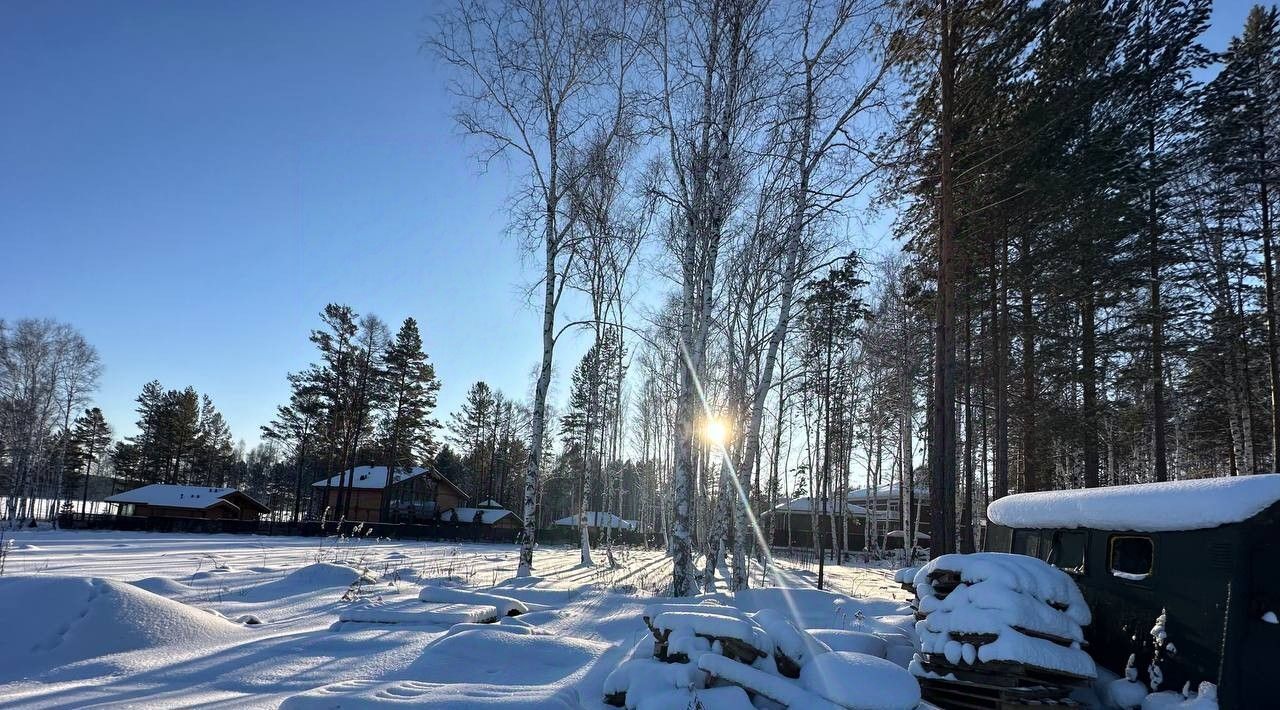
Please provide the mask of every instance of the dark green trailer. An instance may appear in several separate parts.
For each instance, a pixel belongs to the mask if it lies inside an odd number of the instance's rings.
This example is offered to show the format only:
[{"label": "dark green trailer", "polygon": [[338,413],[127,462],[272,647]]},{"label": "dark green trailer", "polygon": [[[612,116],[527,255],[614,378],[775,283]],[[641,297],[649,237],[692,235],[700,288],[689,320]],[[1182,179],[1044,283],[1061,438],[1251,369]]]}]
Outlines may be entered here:
[{"label": "dark green trailer", "polygon": [[[1149,684],[1153,657],[1162,677],[1159,690],[1179,690],[1189,682],[1193,691],[1202,680],[1217,684],[1220,708],[1280,708],[1280,498],[1280,474],[1195,480],[1009,496],[991,503],[985,550],[1033,555],[1073,575],[1092,611],[1092,622],[1085,630],[1088,650],[1099,666],[1122,676],[1130,654],[1135,654],[1140,681]],[[1152,631],[1163,613],[1166,639],[1157,653]]]}]

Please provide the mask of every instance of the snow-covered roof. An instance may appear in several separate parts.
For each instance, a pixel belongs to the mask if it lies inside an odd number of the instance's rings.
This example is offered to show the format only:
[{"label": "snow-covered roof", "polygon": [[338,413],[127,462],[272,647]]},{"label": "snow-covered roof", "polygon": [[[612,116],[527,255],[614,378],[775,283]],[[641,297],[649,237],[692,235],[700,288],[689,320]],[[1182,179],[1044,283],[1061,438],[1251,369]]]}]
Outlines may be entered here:
[{"label": "snow-covered roof", "polygon": [[220,504],[230,505],[238,509],[240,506],[224,499],[229,495],[237,494],[255,505],[263,511],[269,511],[266,507],[234,488],[227,488],[166,484],[152,484],[104,498],[105,502],[132,504],[141,504],[153,506],[192,509],[205,509]]},{"label": "snow-covered roof", "polygon": [[[900,530],[894,530],[887,533],[885,537],[889,538],[896,539],[905,537],[904,532]],[[927,533],[917,532],[915,536],[917,540],[930,540],[931,538]]]},{"label": "snow-covered roof", "polygon": [[[810,496],[796,498],[778,504],[772,509],[779,512],[810,513],[814,508],[814,501]],[[847,514],[860,516],[868,514],[867,508],[847,502],[846,506]],[[824,505],[819,506],[819,512],[830,512],[837,506],[835,502],[829,501]]]},{"label": "snow-covered roof", "polygon": [[503,508],[502,504],[495,500],[491,498],[489,498],[477,504],[476,507],[485,508]]},{"label": "snow-covered roof", "polygon": [[987,518],[993,523],[1012,528],[1082,528],[1150,532],[1204,529],[1245,521],[1280,501],[1280,473],[1251,476],[1189,480],[1064,491],[1050,491],[1012,495],[992,502],[987,510]]},{"label": "snow-covered roof", "polygon": [[[848,500],[861,502],[870,500],[873,498],[881,500],[891,498],[897,498],[900,494],[901,487],[900,483],[893,483],[871,488],[860,488],[849,491],[847,496]],[[929,495],[928,489],[920,486],[915,486],[915,497],[927,499]]]},{"label": "snow-covered roof", "polygon": [[[613,513],[588,511],[586,515],[588,527],[624,529],[629,530],[636,530],[640,524],[636,521],[623,519]],[[575,527],[579,525],[579,516],[575,514],[553,521],[557,525]]]},{"label": "snow-covered roof", "polygon": [[[388,466],[358,466],[353,469],[349,469],[346,476],[353,489],[380,489],[386,486]],[[433,474],[437,480],[444,483],[465,497],[464,493],[449,480],[432,469],[426,467],[396,468],[393,483],[399,483],[424,474]],[[322,488],[328,486],[336,487],[343,484],[343,474],[339,473],[328,479],[322,479],[313,483],[313,487]]]},{"label": "snow-covered roof", "polygon": [[451,519],[457,522],[469,523],[474,521],[477,512],[481,513],[481,523],[487,525],[492,525],[506,517],[510,516],[520,523],[520,519],[512,511],[504,509],[486,508],[456,507],[442,513],[442,519],[447,520]]}]

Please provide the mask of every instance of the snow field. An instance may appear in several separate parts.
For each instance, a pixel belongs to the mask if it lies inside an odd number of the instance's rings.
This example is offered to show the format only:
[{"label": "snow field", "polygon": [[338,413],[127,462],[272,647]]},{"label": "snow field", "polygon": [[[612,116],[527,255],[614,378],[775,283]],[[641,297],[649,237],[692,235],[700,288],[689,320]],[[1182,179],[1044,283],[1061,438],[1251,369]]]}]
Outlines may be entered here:
[{"label": "snow field", "polygon": [[[680,615],[696,612],[761,656],[748,670],[764,673],[811,697],[822,697],[796,679],[779,675],[774,656],[780,646],[803,660],[829,647],[808,635],[807,628],[862,634],[882,642],[868,650],[893,656],[908,609],[891,599],[859,599],[806,588],[806,569],[781,563],[766,580],[796,586],[664,603],[653,597],[669,579],[670,562],[661,551],[616,550],[619,568],[580,567],[576,548],[538,550],[536,577],[515,580],[515,546],[209,535],[44,531],[20,534],[0,584],[0,625],[15,642],[0,645],[0,694],[6,707],[267,708],[474,707],[603,708],[609,683],[652,688],[638,693],[628,707],[673,707],[667,703],[694,698],[704,707],[752,707],[746,690],[704,670],[698,663],[663,663],[654,659],[654,637],[642,618],[665,614],[693,654],[722,653],[724,642],[696,634],[707,622]],[[876,587],[891,579],[892,569],[828,567],[829,578],[841,588]]]}]

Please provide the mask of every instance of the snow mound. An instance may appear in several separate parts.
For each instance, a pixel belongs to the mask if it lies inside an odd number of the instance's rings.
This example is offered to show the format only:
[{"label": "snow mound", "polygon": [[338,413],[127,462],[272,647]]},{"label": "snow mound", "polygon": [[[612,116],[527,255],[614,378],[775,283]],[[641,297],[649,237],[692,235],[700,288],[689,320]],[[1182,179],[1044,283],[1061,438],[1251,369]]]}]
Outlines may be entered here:
[{"label": "snow mound", "polygon": [[246,589],[243,596],[249,600],[274,600],[329,588],[337,590],[345,589],[355,583],[363,584],[376,584],[378,580],[377,576],[368,570],[327,562],[322,562],[304,566],[294,570],[279,579]]},{"label": "snow mound", "polygon": [[833,651],[841,651],[861,653],[881,658],[887,658],[889,644],[887,640],[879,636],[868,633],[855,631],[828,629],[819,629],[808,632],[812,637]]},{"label": "snow mound", "polygon": [[556,685],[530,686],[509,686],[498,684],[448,684],[412,681],[385,682],[368,680],[351,680],[320,687],[286,699],[280,706],[281,710],[357,710],[365,708],[394,708],[398,710],[472,710],[476,708],[536,708],[548,710],[578,710],[580,706],[575,689]]},{"label": "snow mound", "polygon": [[578,676],[607,649],[608,645],[567,637],[513,633],[510,628],[491,627],[472,629],[444,637],[432,643],[406,671],[416,679],[440,683],[474,683],[519,686],[558,683]]},{"label": "snow mound", "polygon": [[50,576],[9,576],[0,580],[0,625],[9,641],[0,645],[0,681],[34,676],[46,670],[111,654],[167,646],[184,650],[236,640],[244,633],[241,627],[200,610],[125,583],[97,578]]},{"label": "snow mound", "polygon": [[145,578],[130,583],[134,586],[157,595],[173,598],[189,595],[197,590],[171,578],[157,576]]},{"label": "snow mound", "polygon": [[492,631],[526,635],[530,635],[536,633],[532,627],[503,624],[490,624],[470,622],[464,622],[452,625],[445,634],[445,637],[456,635],[471,630]]},{"label": "snow mound", "polygon": [[1012,495],[992,502],[987,511],[988,518],[992,523],[1015,528],[1084,528],[1148,532],[1205,529],[1247,520],[1280,501],[1280,473],[1222,478],[1200,479],[1062,491],[1050,491]]},{"label": "snow mound", "polygon": [[423,602],[444,603],[494,607],[499,616],[512,616],[529,612],[528,606],[515,598],[494,594],[447,587],[427,586],[422,589],[417,597]]},{"label": "snow mound", "polygon": [[1217,695],[1217,688],[1213,683],[1206,681],[1200,683],[1197,691],[1193,695],[1188,687],[1185,691],[1187,695],[1173,691],[1165,691],[1149,694],[1143,700],[1141,706],[1142,710],[1218,710]]},{"label": "snow mound", "polygon": [[624,662],[609,674],[604,683],[604,696],[623,699],[628,710],[634,710],[642,699],[661,696],[669,691],[689,688],[700,689],[705,687],[705,673],[695,665],[687,663],[667,663],[651,658],[636,657]]},{"label": "snow mound", "polygon": [[920,568],[919,566],[914,566],[899,569],[895,572],[893,581],[898,584],[913,584],[915,576]]},{"label": "snow mound", "polygon": [[514,577],[500,582],[490,589],[488,593],[499,593],[505,596],[517,599],[527,604],[536,604],[552,606],[562,606],[571,602],[580,591],[570,587],[561,587],[541,577]]},{"label": "snow mound", "polygon": [[816,656],[802,668],[800,679],[802,685],[820,696],[845,707],[861,710],[910,710],[919,704],[921,697],[919,684],[910,672],[886,660],[862,653],[836,651]]},{"label": "snow mound", "polygon": [[348,585],[358,580],[362,583],[372,584],[377,583],[378,577],[367,569],[359,569],[345,565],[326,562],[320,562],[299,568],[287,574],[281,581],[293,586],[303,587],[309,584],[311,588],[322,588],[332,586]]},{"label": "snow mound", "polygon": [[1101,694],[1103,699],[1112,707],[1124,710],[1131,710],[1141,707],[1148,693],[1146,686],[1136,681],[1125,678],[1118,678],[1111,681],[1104,686],[1105,690]]},{"label": "snow mound", "polygon": [[492,605],[445,603],[426,604],[414,599],[389,602],[373,601],[339,611],[338,623],[429,625],[446,626],[461,623],[493,622],[498,618],[497,611]]}]

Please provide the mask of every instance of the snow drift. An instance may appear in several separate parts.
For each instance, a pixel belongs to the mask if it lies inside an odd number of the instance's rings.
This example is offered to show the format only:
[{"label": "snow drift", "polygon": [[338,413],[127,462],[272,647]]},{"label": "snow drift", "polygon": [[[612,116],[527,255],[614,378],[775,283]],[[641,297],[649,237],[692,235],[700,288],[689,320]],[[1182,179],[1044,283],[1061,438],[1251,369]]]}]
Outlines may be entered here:
[{"label": "snow drift", "polygon": [[222,618],[125,583],[97,578],[51,576],[15,576],[0,579],[0,628],[4,628],[7,642],[0,645],[0,681],[31,677],[54,668],[118,653],[163,647],[184,651],[243,639],[246,630]]},{"label": "snow drift", "polygon": [[246,589],[243,594],[244,600],[257,601],[269,601],[330,588],[335,589],[335,594],[357,582],[362,585],[378,583],[378,577],[368,570],[327,562],[322,562],[304,566],[290,572],[280,579]]}]

